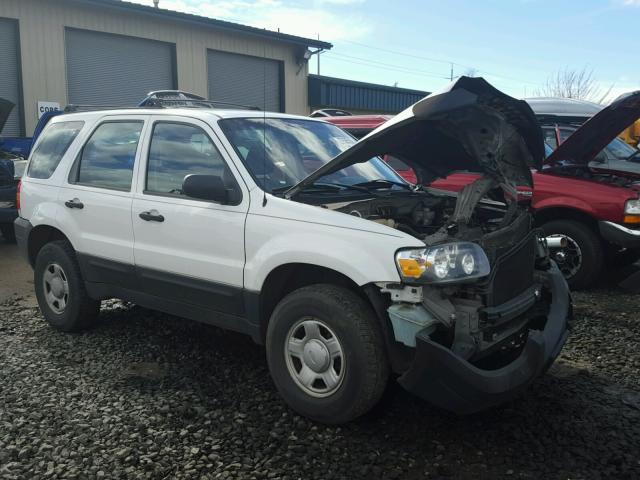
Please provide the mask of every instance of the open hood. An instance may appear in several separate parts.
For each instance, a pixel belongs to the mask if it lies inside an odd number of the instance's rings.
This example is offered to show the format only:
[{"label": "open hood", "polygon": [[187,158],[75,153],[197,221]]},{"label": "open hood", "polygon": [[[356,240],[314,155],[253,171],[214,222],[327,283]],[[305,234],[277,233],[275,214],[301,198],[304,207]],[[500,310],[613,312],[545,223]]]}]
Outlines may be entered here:
[{"label": "open hood", "polygon": [[0,131],[1,133],[9,116],[15,105],[11,102],[5,99],[0,98]]},{"label": "open hood", "polygon": [[640,118],[640,91],[635,91],[619,97],[588,120],[567,138],[545,161],[545,165],[556,166],[561,164],[586,165],[591,161],[613,140],[626,128]]},{"label": "open hood", "polygon": [[388,154],[400,159],[415,170],[422,184],[458,171],[478,172],[501,183],[528,186],[532,185],[531,168],[540,168],[544,157],[543,135],[533,112],[526,102],[512,98],[496,89],[482,78],[462,77],[452,83],[444,90],[430,95],[419,101],[373,131],[289,190],[285,196],[289,198],[321,177],[356,163],[366,162],[373,157]]}]

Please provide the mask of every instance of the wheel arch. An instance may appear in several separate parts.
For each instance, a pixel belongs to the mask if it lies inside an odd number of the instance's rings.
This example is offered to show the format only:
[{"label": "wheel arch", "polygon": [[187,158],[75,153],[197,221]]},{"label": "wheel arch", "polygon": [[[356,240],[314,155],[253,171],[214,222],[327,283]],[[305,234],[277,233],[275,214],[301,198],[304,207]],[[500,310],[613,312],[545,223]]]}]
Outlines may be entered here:
[{"label": "wheel arch", "polygon": [[536,211],[534,215],[536,226],[541,226],[550,221],[557,220],[574,220],[585,224],[595,232],[599,237],[598,223],[595,217],[591,215],[591,214],[579,209],[568,207],[548,207]]},{"label": "wheel arch", "polygon": [[306,286],[319,283],[331,284],[341,286],[350,290],[369,301],[362,288],[352,279],[346,275],[333,269],[315,264],[303,263],[288,263],[276,267],[268,274],[263,283],[259,294],[258,305],[258,320],[260,324],[260,331],[261,341],[264,342],[268,323],[277,303],[288,294],[297,289]]},{"label": "wheel arch", "polygon": [[60,230],[55,227],[46,224],[42,224],[34,227],[29,234],[27,245],[28,260],[32,267],[34,266],[39,251],[48,243],[59,240],[64,240],[71,243],[68,237]]}]

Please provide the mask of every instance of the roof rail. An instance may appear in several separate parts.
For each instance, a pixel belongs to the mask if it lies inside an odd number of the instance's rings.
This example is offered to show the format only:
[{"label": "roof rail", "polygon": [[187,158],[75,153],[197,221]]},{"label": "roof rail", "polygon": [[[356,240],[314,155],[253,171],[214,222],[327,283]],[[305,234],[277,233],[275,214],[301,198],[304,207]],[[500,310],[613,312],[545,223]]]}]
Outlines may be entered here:
[{"label": "roof rail", "polygon": [[72,113],[82,111],[106,110],[117,109],[121,109],[138,108],[136,107],[128,107],[120,105],[116,106],[112,105],[102,105],[80,104],[70,104],[65,106],[63,110],[64,113]]},{"label": "roof rail", "polygon": [[162,90],[149,92],[146,98],[139,103],[137,107],[160,108],[185,107],[190,108],[210,108],[231,107],[252,110],[260,110],[259,107],[232,103],[208,100],[198,95],[188,92],[177,90]]}]

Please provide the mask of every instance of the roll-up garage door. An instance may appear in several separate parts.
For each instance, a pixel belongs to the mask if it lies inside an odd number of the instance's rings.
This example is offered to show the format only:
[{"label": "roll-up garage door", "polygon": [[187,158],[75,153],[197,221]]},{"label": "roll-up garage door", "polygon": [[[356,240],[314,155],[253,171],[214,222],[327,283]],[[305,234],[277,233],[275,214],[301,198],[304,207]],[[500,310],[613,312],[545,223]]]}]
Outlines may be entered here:
[{"label": "roll-up garage door", "polygon": [[65,34],[67,80],[69,103],[80,104],[123,106],[133,106],[143,99],[149,91],[175,88],[175,48],[173,44],[138,38],[83,30],[67,29]]},{"label": "roll-up garage door", "polygon": [[22,108],[22,103],[20,97],[20,75],[19,71],[18,36],[18,26],[15,20],[0,18],[0,98],[6,99],[15,104],[13,110],[0,134],[7,136],[17,136],[21,135],[20,109]]},{"label": "roll-up garage door", "polygon": [[269,111],[283,111],[284,107],[281,95],[281,62],[275,60],[211,50],[208,50],[208,81],[209,99],[218,101],[258,107]]}]

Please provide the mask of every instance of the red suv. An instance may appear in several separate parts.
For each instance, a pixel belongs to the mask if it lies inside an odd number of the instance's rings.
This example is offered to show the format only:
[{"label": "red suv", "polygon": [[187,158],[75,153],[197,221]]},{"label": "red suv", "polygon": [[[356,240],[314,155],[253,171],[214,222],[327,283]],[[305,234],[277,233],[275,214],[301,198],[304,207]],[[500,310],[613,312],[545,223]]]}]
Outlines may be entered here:
[{"label": "red suv", "polygon": [[[584,288],[594,283],[606,265],[631,263],[640,258],[640,177],[632,172],[590,167],[589,163],[622,131],[640,117],[640,90],[621,97],[595,115],[571,135],[553,152],[549,147],[544,169],[533,172],[534,189],[518,188],[519,197],[530,199],[536,222],[548,235],[567,236],[566,246],[549,247],[572,289]],[[438,179],[398,158],[386,156],[385,160],[409,183],[429,184],[431,188],[459,191],[480,176],[474,172],[457,173]],[[391,117],[378,115],[327,118],[326,120],[343,128],[360,138],[370,133]],[[638,161],[633,154],[629,161]]]}]

